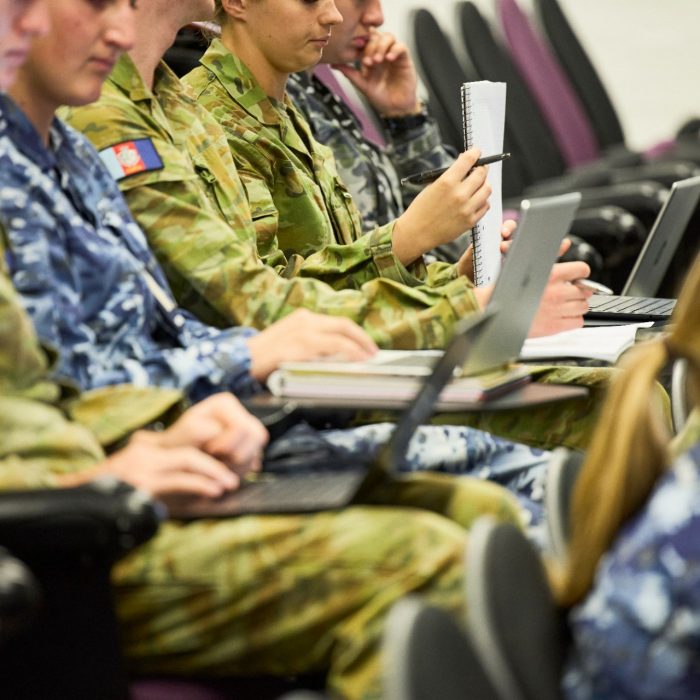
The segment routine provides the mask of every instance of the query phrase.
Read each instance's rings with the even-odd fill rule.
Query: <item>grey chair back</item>
[[[500,698],[504,700],[561,700],[560,679],[567,646],[567,637],[563,619],[553,600],[540,556],[520,529],[512,525],[498,524],[489,518],[479,518],[470,532],[466,557],[468,564],[465,575],[469,638]]]
[[[467,638],[454,619],[444,611],[430,606],[415,596],[409,596],[395,604],[388,617],[383,638],[383,655],[384,699],[390,700],[499,700],[499,696],[483,669]]]

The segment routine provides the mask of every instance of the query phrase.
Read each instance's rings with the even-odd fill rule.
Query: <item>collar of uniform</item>
[[[45,146],[38,132],[24,113],[9,96],[0,93],[0,137],[4,136],[11,141],[16,149],[22,152],[39,167],[43,170],[48,170],[54,168],[56,164],[56,158],[52,150]],[[51,130],[51,138],[53,143],[62,141],[61,134],[62,126],[58,120],[54,119]]]
[[[152,99],[153,95],[146,85],[131,58],[125,53],[120,57],[108,79],[110,83],[114,85],[120,90],[128,95],[129,99],[135,102],[146,99]]]
[[[214,74],[228,94],[250,114],[259,121],[267,125],[280,126],[281,119],[274,102],[267,95],[244,63],[229,51],[219,39],[214,39],[205,53],[200,60],[201,64]]]

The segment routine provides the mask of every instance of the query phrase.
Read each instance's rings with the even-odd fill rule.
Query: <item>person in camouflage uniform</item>
[[[451,168],[431,186],[424,189],[399,219],[364,235],[358,210],[338,176],[332,152],[314,140],[308,125],[284,92],[289,73],[278,66],[310,67],[319,59],[330,28],[342,19],[331,2],[316,3],[314,18],[295,17],[292,7],[271,7],[277,0],[267,0],[239,9],[227,6],[227,13],[219,7],[217,17],[221,23],[221,39],[215,39],[201,59],[201,65],[183,79],[193,89],[199,102],[206,107],[223,127],[249,200],[259,241],[277,240],[282,248],[304,255],[322,245],[348,244],[390,230],[392,250],[401,263],[423,264],[417,248],[424,252],[455,237],[471,226],[457,213],[481,192],[485,170],[478,168],[464,179],[475,153],[461,154]],[[587,265],[579,262],[556,265],[531,331],[536,336],[579,326],[588,300],[571,282],[590,271]],[[461,283],[469,287],[481,306],[489,296],[491,288],[475,288],[459,273],[469,268],[464,258],[455,266],[439,263],[428,264],[426,272],[429,285],[449,286]],[[309,26],[298,34],[315,32],[325,37],[312,52],[303,36],[286,38],[287,27],[295,21]],[[266,88],[245,63],[241,54],[255,62]],[[267,28],[265,37],[257,36],[255,29],[261,22]],[[477,192],[466,186],[478,171],[481,179],[471,181]],[[275,35],[276,41],[267,41],[267,35]],[[404,247],[411,238],[410,251]]]
[[[152,58],[158,56],[156,42],[164,49],[172,42],[172,23],[164,24],[150,14],[152,6],[144,1],[138,11],[144,18],[139,24],[135,50],[120,59],[97,102],[62,112],[74,126],[85,133],[108,161],[115,145],[146,141],[152,145],[164,167],[146,168],[117,180],[132,211],[164,267],[178,299],[201,318],[220,326],[238,322],[250,309],[257,325],[287,310],[286,299],[332,313],[342,299],[346,303],[362,294],[351,290],[336,292],[319,281],[292,277],[286,280],[261,263],[253,248],[254,233],[240,239],[240,228],[227,225],[226,220],[244,221],[249,212],[223,132],[207,111],[195,102],[165,64]],[[558,368],[540,376],[540,381],[583,383],[591,388],[591,397],[533,409],[449,416],[449,423],[468,424],[511,439],[547,449],[561,444],[584,447],[595,418],[595,409],[608,378],[608,371],[573,368]],[[436,343],[445,335],[444,317],[434,311],[418,313],[426,322],[431,315],[435,328],[428,333]],[[419,322],[405,326],[424,335],[429,325]],[[369,318],[390,321],[389,310],[377,311]],[[381,280],[364,285],[363,290],[387,288]],[[144,60],[140,45],[147,46],[151,60]],[[308,290],[327,290],[320,298]],[[413,302],[418,301],[418,289],[412,289]],[[377,416],[373,419],[386,420],[386,416]],[[364,303],[356,307],[362,312]]]
[[[416,71],[406,46],[391,35],[377,31],[384,21],[381,0],[336,0],[335,4],[343,17],[342,24],[334,27],[318,68],[291,75],[287,87],[287,93],[308,122],[315,138],[333,151],[339,175],[351,194],[361,214],[365,231],[387,223],[402,214],[422,189],[419,185],[400,185],[400,178],[426,170],[447,167],[453,163],[456,155],[453,150],[442,143],[437,124],[418,99]],[[358,90],[378,116],[382,142],[363,132],[362,126],[344,94],[336,94],[335,77],[327,77],[331,66],[342,72]],[[442,259],[455,262],[467,246],[464,237],[442,247]]]

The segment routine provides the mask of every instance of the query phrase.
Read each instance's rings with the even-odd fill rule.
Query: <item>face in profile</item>
[[[34,38],[46,34],[49,28],[49,24],[47,0],[0,0],[0,90],[6,91],[14,80],[18,70],[25,61]]]

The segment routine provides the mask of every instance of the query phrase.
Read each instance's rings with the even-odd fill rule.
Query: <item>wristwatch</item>
[[[390,135],[397,135],[422,126],[428,121],[429,115],[426,105],[422,105],[420,111],[416,113],[402,116],[382,117],[381,120],[384,127]]]

